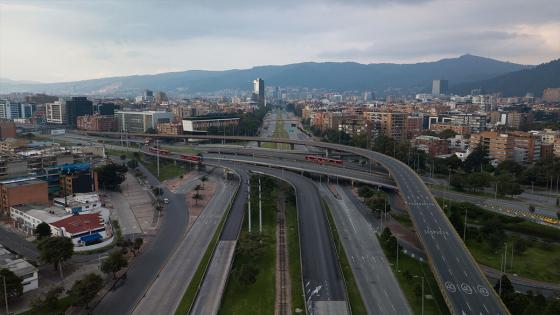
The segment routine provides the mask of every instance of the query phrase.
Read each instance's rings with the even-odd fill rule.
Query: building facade
[[[120,131],[134,133],[144,133],[150,129],[156,129],[158,123],[170,123],[173,119],[173,114],[169,112],[159,111],[115,111],[115,116],[117,119],[117,130]]]

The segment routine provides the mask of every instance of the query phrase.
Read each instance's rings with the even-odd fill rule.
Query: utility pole
[[[251,188],[250,180],[250,176],[248,179],[248,232],[251,233],[251,191],[250,186]]]
[[[396,245],[397,252],[396,259],[396,269],[398,273],[399,271],[398,263],[399,261],[399,245],[397,240]]]
[[[260,175],[258,179],[259,189],[259,233],[263,234],[262,233],[262,207],[261,190],[261,180]]]
[[[421,314],[424,315],[424,300],[425,296],[424,291],[424,278],[423,276],[421,277],[422,281],[422,301],[421,310]]]
[[[160,176],[160,171],[159,154],[159,141],[160,140],[156,139],[156,151],[157,167],[157,173],[158,179]]]
[[[4,292],[5,300],[6,314],[10,314],[9,313],[8,298],[7,293],[6,280],[4,275],[3,277],[3,282]]]
[[[466,235],[467,225],[467,221],[468,209],[466,209],[465,214],[465,220],[464,227],[463,240],[466,244]]]

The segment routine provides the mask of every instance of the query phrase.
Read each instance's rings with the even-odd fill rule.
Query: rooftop
[[[62,228],[67,232],[71,234],[78,234],[84,232],[95,230],[99,229],[104,227],[103,220],[99,213],[84,214],[74,215],[60,220],[50,224],[58,228]]]
[[[13,272],[18,276],[21,277],[38,271],[37,268],[32,265],[28,262],[21,258],[19,258],[14,254],[9,251],[0,244],[0,269],[4,268],[8,269]]]

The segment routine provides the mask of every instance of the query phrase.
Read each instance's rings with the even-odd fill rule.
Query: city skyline
[[[312,61],[337,61],[411,63],[436,60],[468,53],[522,64],[537,64],[560,57],[560,24],[557,19],[560,7],[556,2],[547,0],[531,2],[515,1],[506,7],[498,1],[376,1],[371,3],[363,1],[317,1],[301,4],[292,0],[281,5],[273,2],[214,2],[210,4],[167,2],[163,5],[147,2],[141,3],[105,1],[100,3],[55,1],[46,3],[31,1],[17,2],[0,0],[0,77],[5,79],[56,82],[91,79],[103,77],[201,69],[208,70],[221,70]]]

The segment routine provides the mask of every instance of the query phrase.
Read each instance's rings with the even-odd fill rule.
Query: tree
[[[195,205],[197,205],[199,200],[203,200],[203,195],[200,194],[198,190],[192,195],[192,197],[195,201]]]
[[[451,178],[450,185],[454,187],[456,189],[460,191],[461,191],[464,189],[465,185],[465,176],[467,175],[459,174],[454,174]]]
[[[141,237],[134,239],[133,248],[133,252],[136,257],[136,254],[139,250],[143,244],[143,238],[139,238]]]
[[[71,258],[73,254],[74,245],[71,239],[66,237],[48,237],[40,240],[37,246],[40,256],[41,260],[46,263],[52,263],[55,271],[57,270],[58,264]]]
[[[6,296],[10,299],[21,296],[23,294],[23,290],[22,279],[16,275],[11,270],[4,268],[0,270],[0,299],[3,304]],[[5,281],[5,287],[3,286]]]
[[[514,289],[512,284],[508,277],[504,274],[501,278],[501,295],[503,299],[503,297],[514,293]],[[500,281],[498,280],[493,288],[497,291],[495,292],[500,292]]]
[[[136,159],[132,159],[127,162],[127,167],[131,169],[134,169],[138,167],[138,161]]]
[[[530,204],[528,208],[529,212],[534,213],[535,211],[535,206],[531,204]]]
[[[108,257],[108,258],[104,260],[101,266],[101,271],[107,274],[112,273],[113,277],[113,279],[116,279],[116,273],[127,266],[128,264],[127,260],[126,259],[123,255],[121,251],[113,251]]]
[[[205,175],[201,177],[200,180],[202,184],[202,189],[204,189],[204,185],[207,180],[208,182],[208,176]]]
[[[367,199],[373,196],[374,192],[369,186],[363,185],[358,190],[358,195],[363,198],[366,199]]]
[[[158,197],[162,195],[163,195],[164,192],[162,188],[158,187],[154,187],[152,190],[152,191],[154,195],[154,196]]]
[[[456,132],[450,129],[445,129],[439,133],[439,137],[440,137],[444,139],[452,138],[456,136],[457,134]]]
[[[45,237],[50,237],[52,233],[50,225],[44,222],[42,222],[38,224],[34,230],[34,234],[36,235],[39,240]]]
[[[523,190],[520,185],[516,178],[513,175],[509,174],[502,174],[496,178],[497,184],[498,185],[497,190],[498,194],[503,195],[510,195],[512,196],[522,194]]]
[[[74,305],[85,307],[87,308],[89,303],[93,300],[99,291],[103,286],[103,280],[98,274],[91,273],[76,281],[73,285],[69,292],[69,296],[71,297],[74,302]]]
[[[482,189],[490,184],[492,177],[489,173],[485,172],[474,172],[469,174],[468,174],[464,180],[465,186],[466,186],[470,187],[472,191],[477,191]]]
[[[560,314],[560,300],[551,300],[548,304],[545,310],[543,315],[555,315]]]
[[[52,310],[56,308],[58,304],[60,295],[64,292],[64,288],[59,286],[52,288],[42,295],[38,296],[33,299],[31,303],[34,309],[41,310]]]
[[[458,210],[454,209],[451,213],[449,217],[449,219],[452,224],[457,232],[461,235],[463,235],[464,225],[464,219],[463,217]]]
[[[135,151],[134,153],[133,151],[133,156],[136,160],[140,160],[140,156],[141,156],[139,152]]]
[[[371,210],[378,211],[382,211],[385,209],[385,205],[386,201],[385,196],[383,193],[374,193],[371,197],[366,200],[366,204]],[[388,212],[390,210],[388,206],[387,208]]]
[[[126,179],[125,175],[127,171],[127,166],[112,163],[108,164],[96,168],[95,171],[98,175],[98,180],[100,185],[105,189],[114,191],[118,190],[119,186]]]
[[[123,155],[120,155],[120,158],[123,163],[126,159],[127,157],[125,154],[121,154]]]
[[[518,163],[512,160],[505,160],[498,165],[495,171],[495,174],[498,175],[505,174],[509,174],[513,175],[517,177],[518,176],[524,171],[524,167],[522,166]]]
[[[483,145],[479,145],[470,153],[463,164],[463,167],[466,172],[476,171],[480,171],[484,165],[488,164],[489,160],[488,155],[488,148]]]

